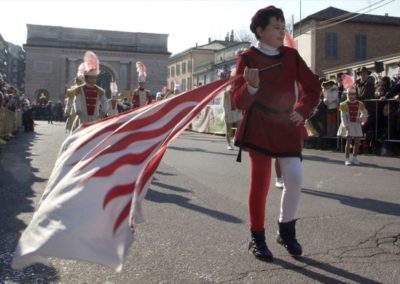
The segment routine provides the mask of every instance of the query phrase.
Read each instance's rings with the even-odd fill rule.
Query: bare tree
[[[245,41],[249,42],[254,45],[257,41],[254,35],[247,29],[241,28],[243,29],[235,30],[235,36],[237,40],[241,41]]]

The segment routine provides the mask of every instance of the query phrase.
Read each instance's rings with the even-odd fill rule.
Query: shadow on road
[[[335,164],[343,165],[344,164],[343,160],[330,159],[330,158],[325,157],[321,156],[311,155],[304,154],[303,156],[304,160],[316,161],[319,162]],[[384,166],[377,164],[367,163],[363,162],[359,165],[355,166],[356,167],[363,167],[370,168],[387,170],[391,171],[400,172],[400,167],[394,167]]]
[[[175,194],[172,194],[160,192],[153,189],[149,188],[145,199],[153,202],[162,203],[171,203],[187,209],[193,210],[200,213],[205,214],[213,218],[223,221],[231,223],[242,223],[243,221],[235,216],[231,215],[215,210],[207,208],[194,204],[190,203],[190,199],[186,197]],[[165,188],[177,192],[191,192],[186,189],[157,182],[152,181],[152,185],[156,185],[161,188]]]
[[[331,265],[331,264],[319,262],[308,257],[302,257],[297,257],[296,260],[300,262],[305,264],[307,266],[299,266],[295,264],[281,259],[275,258],[273,263],[287,269],[293,270],[313,280],[312,283],[347,283],[351,282],[367,284],[376,284],[381,283],[362,276],[345,270]],[[324,274],[310,270],[309,268],[321,270]],[[329,273],[334,275],[338,277],[323,275]],[[344,278],[347,279],[343,282],[339,280]]]
[[[309,189],[303,188],[302,191],[303,193],[316,196],[338,200],[342,204],[353,207],[367,210],[382,214],[397,216],[400,216],[400,204],[372,199],[368,198],[360,198],[334,193],[317,191]]]
[[[225,139],[225,135],[214,134],[200,133],[203,134],[200,138],[199,134],[198,136],[199,132],[198,132],[187,131],[182,134],[179,137],[180,140],[184,140],[201,141],[209,143],[220,143],[222,139]]]
[[[339,164],[342,165],[343,163],[343,161],[341,160],[337,160],[321,156],[311,155],[303,154],[303,159],[306,160],[314,161],[319,162],[335,164]]]
[[[15,248],[22,232],[27,225],[17,217],[21,214],[32,214],[34,207],[31,200],[34,196],[34,192],[32,188],[33,184],[37,182],[45,182],[45,180],[34,175],[40,170],[31,166],[31,161],[35,158],[30,149],[32,145],[38,142],[40,134],[34,133],[19,133],[18,135],[2,147],[0,154],[0,283],[7,281],[14,281],[18,283],[39,283],[36,281],[41,281],[44,283],[55,281],[59,278],[55,270],[41,265],[33,265],[21,271],[12,270],[10,265]]]
[[[175,176],[175,174],[171,174],[171,173],[164,172],[157,170],[156,173],[157,175],[168,176]]]
[[[209,154],[214,154],[227,156],[231,156],[235,157],[237,156],[237,152],[235,151],[230,151],[226,153],[220,152],[211,151],[207,151],[201,148],[190,148],[184,147],[168,146],[168,149],[170,149],[178,151],[193,152],[201,152]]]

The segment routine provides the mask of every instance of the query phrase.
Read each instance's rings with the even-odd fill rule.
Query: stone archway
[[[97,78],[96,84],[105,90],[106,97],[109,98],[111,97],[110,82],[116,79],[113,73],[110,69],[105,66],[100,64],[100,72]]]
[[[36,102],[40,105],[46,105],[48,102],[50,98],[49,91],[46,89],[39,89],[35,91],[35,95],[34,96],[36,100]]]

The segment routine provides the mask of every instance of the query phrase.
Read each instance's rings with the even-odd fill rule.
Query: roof
[[[343,18],[339,18],[338,21],[342,20],[349,17],[355,17],[352,19],[348,20],[348,22],[357,23],[373,24],[390,25],[396,25],[400,26],[400,17],[385,16],[377,15],[372,15],[360,13],[354,13],[336,8],[331,6],[327,8],[311,15],[310,15],[301,21],[302,23],[313,20],[321,21],[331,19],[345,14],[349,14],[348,17]],[[294,25],[296,26],[300,23],[298,22]]]
[[[231,47],[242,44],[244,43],[240,41],[229,41],[219,40],[215,40],[203,45],[190,48],[176,54],[174,54],[169,58],[175,58],[184,55],[189,52],[192,51],[200,50],[209,51],[217,51]]]

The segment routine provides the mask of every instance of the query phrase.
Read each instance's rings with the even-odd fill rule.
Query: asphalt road
[[[13,251],[21,233],[29,222],[45,187],[60,146],[66,136],[62,123],[51,125],[39,121],[34,134],[21,133],[14,139],[0,149],[0,283],[349,283],[400,283],[400,167],[399,158],[360,155],[361,166],[344,167],[344,153],[305,149],[303,166],[305,179],[302,197],[298,213],[297,236],[304,249],[304,256],[297,259],[290,257],[282,247],[275,243],[281,191],[271,186],[268,199],[266,223],[267,241],[276,261],[272,263],[264,263],[255,259],[247,251],[249,236],[247,216],[248,160],[244,152],[242,164],[235,162],[237,151],[227,151],[224,137],[186,131],[171,144],[157,171],[143,205],[145,222],[138,226],[135,241],[129,252],[123,271],[119,273],[99,265],[52,258],[53,269],[35,265],[21,271],[11,270],[10,265]]]

